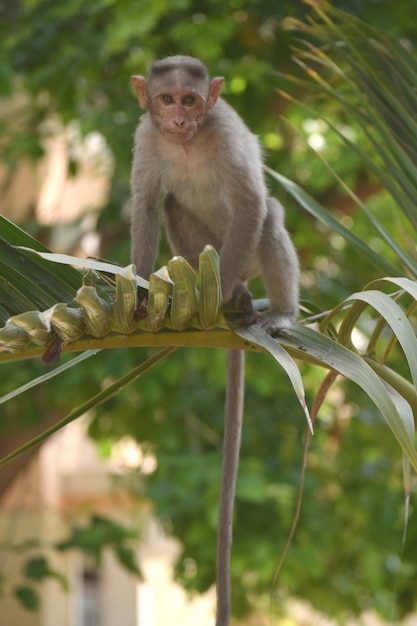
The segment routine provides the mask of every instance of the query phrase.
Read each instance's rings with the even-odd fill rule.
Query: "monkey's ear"
[[[209,108],[213,108],[220,94],[221,88],[222,85],[224,81],[224,77],[216,77],[214,78],[213,78],[210,84],[210,89]]]
[[[146,109],[148,108],[148,99],[146,91],[146,79],[142,76],[131,76],[131,80],[139,101],[141,108]]]

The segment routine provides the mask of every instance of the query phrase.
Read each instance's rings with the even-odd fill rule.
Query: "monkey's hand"
[[[147,295],[144,294],[139,292],[138,297],[138,301],[136,309],[134,315],[134,321],[138,321],[146,319],[147,315],[147,311],[148,299]]]
[[[257,312],[253,311],[252,298],[251,294],[244,283],[239,283],[234,290],[231,298],[225,300],[226,308],[228,304],[236,313],[241,313],[243,314],[239,322],[244,326],[248,326],[258,321],[259,315]]]
[[[243,283],[239,283],[234,290],[229,302],[235,309],[242,310],[246,315],[250,315],[253,313],[252,298],[251,294],[247,288]]]

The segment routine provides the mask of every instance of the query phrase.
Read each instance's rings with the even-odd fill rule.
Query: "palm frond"
[[[368,141],[368,146],[364,147],[352,141],[340,127],[325,119],[329,127],[337,134],[348,149],[355,152],[384,189],[389,193],[408,222],[408,230],[417,231],[417,97],[413,88],[417,74],[417,58],[410,45],[364,22],[352,15],[339,10],[323,0],[319,2],[308,2],[314,10],[307,24],[292,20],[288,26],[302,34],[294,51],[294,60],[304,73],[304,77],[285,75],[285,79],[300,87],[312,96],[326,96],[337,104],[344,117],[357,125]],[[370,208],[351,194],[374,228],[396,254],[403,268],[417,278],[417,263],[414,249],[407,251],[402,241],[395,241],[387,224],[381,225]],[[331,221],[326,212],[301,196],[300,190],[290,187],[290,182],[281,179],[281,183],[311,212],[322,213],[319,219]],[[358,243],[352,235],[342,231],[333,224],[339,232],[357,246],[371,258],[363,243]],[[385,261],[371,256],[388,275],[398,275],[398,271],[388,270]],[[304,102],[296,102],[318,118],[324,119],[320,112]],[[280,90],[281,94],[294,102],[293,96]],[[331,171],[331,167],[320,154],[322,160]]]
[[[410,425],[413,421],[410,401],[417,415],[417,393],[410,395],[406,379],[392,375],[389,385],[383,383],[384,378],[374,367],[373,355],[363,358],[352,345],[351,336],[366,306],[371,306],[379,315],[381,320],[392,327],[405,352],[413,380],[417,380],[416,339],[406,313],[394,299],[397,294],[383,294],[376,289],[382,282],[370,285],[362,292],[353,295],[323,318],[320,330],[298,325],[281,333],[277,341],[256,326],[244,328],[237,323],[236,312],[223,311],[220,298],[216,295],[214,311],[209,316],[214,327],[209,330],[202,329],[199,314],[199,294],[208,278],[207,293],[219,288],[218,263],[213,263],[214,273],[197,276],[192,272],[181,273],[179,280],[184,281],[175,319],[170,312],[175,295],[175,282],[169,274],[164,278],[172,290],[167,301],[163,327],[156,332],[151,330],[147,319],[135,321],[137,285],[145,286],[143,280],[138,281],[131,266],[123,268],[107,263],[68,258],[41,252],[46,263],[68,267],[68,262],[94,272],[94,279],[99,280],[101,275],[115,276],[113,283],[107,285],[104,300],[92,285],[79,287],[77,294],[88,291],[87,298],[72,297],[70,303],[57,303],[45,311],[27,311],[11,317],[0,330],[0,362],[42,355],[49,362],[54,363],[62,352],[83,352],[89,354],[96,350],[124,347],[152,346],[165,348],[159,359],[167,357],[175,347],[184,346],[219,347],[268,352],[284,368],[288,375],[311,428],[311,422],[305,400],[302,380],[293,358],[301,359],[337,371],[360,386],[369,396],[384,416],[412,466],[417,470],[417,456],[410,433]],[[117,388],[122,388],[137,377],[132,370],[132,377],[128,374],[116,383],[110,394],[99,394],[81,407],[73,410],[55,426],[24,446],[20,452],[37,443],[57,428],[111,397]],[[417,287],[413,281],[395,277],[385,281],[416,297]],[[58,320],[68,322],[68,316],[77,316],[79,334],[74,335],[73,325],[58,324],[54,316],[58,312]],[[25,337],[20,350],[16,345],[16,337],[10,332],[14,329]],[[341,314],[345,316],[336,335],[332,321]],[[401,394],[401,402],[395,402],[392,398],[401,393],[406,386],[409,395]],[[138,375],[142,375],[147,368],[140,366]],[[208,253],[213,261],[213,250],[207,250],[204,255]],[[211,307],[211,301],[206,299],[204,307]],[[150,280],[148,294],[149,302],[152,289]],[[372,339],[375,344],[378,338],[374,332]],[[57,367],[57,373],[61,373],[65,368]],[[180,325],[180,331],[175,328],[176,320]],[[32,250],[25,250],[25,254],[33,254]],[[13,452],[5,461],[15,457]]]
[[[46,248],[28,234],[4,217],[0,215],[0,321],[6,321],[10,316],[35,309],[44,310],[57,302],[71,300],[75,291],[82,285],[82,276],[70,266],[54,267],[43,259],[18,248],[19,246],[28,247],[36,251],[49,252]]]

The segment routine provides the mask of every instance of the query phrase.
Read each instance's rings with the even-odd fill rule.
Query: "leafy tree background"
[[[308,146],[325,134],[323,153],[351,187],[390,220],[394,208],[355,155],[348,152],[338,139],[295,105],[290,105],[274,90],[291,88],[276,72],[298,72],[290,56],[294,35],[281,27],[287,16],[303,19],[311,10],[301,2],[190,0],[102,0],[82,1],[25,0],[0,5],[0,93],[3,103],[0,119],[2,158],[11,171],[22,158],[38,159],[42,155],[43,122],[55,115],[64,125],[76,120],[83,134],[99,130],[115,158],[110,194],[97,222],[102,256],[125,264],[129,262],[128,222],[122,209],[127,200],[132,137],[140,112],[129,83],[132,73],[145,74],[150,61],[168,54],[190,54],[206,60],[212,74],[226,76],[225,96],[264,143],[267,163],[309,190],[341,220],[355,220],[355,231],[372,246],[381,244],[368,233],[369,227]],[[278,581],[278,598],[293,593],[335,617],[374,608],[389,616],[397,583],[396,608],[400,616],[416,608],[415,592],[417,540],[412,509],[403,566],[400,570],[403,500],[400,451],[379,416],[358,389],[339,383],[323,406],[309,453],[309,466],[300,525]],[[180,538],[184,548],[176,569],[180,581],[191,590],[206,590],[213,582],[225,369],[223,351],[191,350],[178,352],[148,376],[146,385],[131,387],[98,410],[89,429],[104,450],[124,435],[131,435],[157,455],[158,470],[146,480],[145,492],[168,529]],[[264,356],[248,355],[246,404],[232,568],[235,607],[242,614],[251,606],[266,607],[272,578],[292,522],[299,483],[305,422],[285,376]],[[380,274],[338,237],[305,215],[271,183],[287,209],[287,223],[299,252],[303,273],[302,296],[324,310]],[[104,378],[115,377],[146,356],[131,349],[99,354],[92,365],[76,368],[54,382],[3,406],[0,434],[5,438],[17,431],[28,431],[34,423],[65,413],[76,397],[81,403]],[[360,0],[336,5],[415,43],[417,33],[412,0]],[[7,376],[0,375],[0,393],[5,393],[47,369],[41,361],[7,366]],[[319,104],[322,114],[354,132],[356,142],[366,141],[334,105],[324,98]],[[303,374],[312,401],[324,374],[305,364]],[[48,245],[53,233],[30,216],[24,227]],[[27,94],[23,107],[7,109],[8,99],[18,93]],[[69,164],[72,175],[77,172],[76,158]],[[254,295],[263,294],[260,283],[254,286]],[[161,251],[161,265],[169,251]]]

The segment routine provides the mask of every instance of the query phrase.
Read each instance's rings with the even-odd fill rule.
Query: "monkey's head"
[[[132,82],[141,107],[148,110],[155,125],[169,141],[179,144],[183,144],[189,141],[194,137],[205,120],[207,113],[215,104],[219,96],[223,78],[218,76],[210,81],[207,69],[201,61],[188,56],[174,56],[155,62],[152,66],[147,80],[142,76],[132,76]]]

